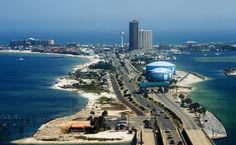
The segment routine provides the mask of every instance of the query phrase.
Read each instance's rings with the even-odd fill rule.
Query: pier
[[[227,137],[227,135],[226,131],[224,127],[221,123],[211,112],[207,111],[206,112],[204,117],[202,117],[201,121],[203,128],[204,131],[210,138],[215,139],[223,138]]]

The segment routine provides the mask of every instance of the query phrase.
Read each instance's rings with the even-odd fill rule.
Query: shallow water
[[[202,55],[204,53],[194,53],[190,55],[182,55],[178,56],[178,59],[175,63],[179,69],[187,71],[193,71],[203,75],[210,78],[209,80],[199,83],[194,85],[195,87],[194,91],[190,95],[193,101],[198,102],[204,106],[210,111],[222,122],[225,127],[227,132],[228,138],[224,139],[216,140],[217,145],[231,145],[236,143],[236,110],[236,81],[236,77],[226,77],[223,72],[223,69],[230,66],[232,67],[236,67],[236,52],[224,52],[222,56],[215,56],[213,52],[207,52],[207,57]]]
[[[86,99],[81,97],[77,94],[72,92],[52,89],[52,86],[59,77],[67,75],[73,68],[76,65],[84,63],[88,61],[82,58],[74,57],[56,58],[56,55],[29,54],[6,53],[0,53],[0,124],[0,141],[6,141],[23,137],[31,136],[41,124],[55,117],[68,115],[72,112],[76,112],[86,105],[87,101]],[[24,58],[24,60],[20,62],[19,58]]]

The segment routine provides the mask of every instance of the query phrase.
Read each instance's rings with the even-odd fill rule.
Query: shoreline
[[[33,52],[30,50],[0,50],[0,53],[12,53],[27,54],[32,54],[47,55],[54,55],[58,56],[73,57],[85,58],[86,59],[87,57],[91,57],[92,56],[80,55],[67,54],[57,53],[50,53],[46,52],[48,53],[38,52]]]
[[[83,69],[87,67],[92,64],[96,63],[100,60],[97,55],[93,56],[76,55],[70,54],[51,53],[49,53],[33,52],[30,50],[0,50],[0,53],[14,53],[31,54],[48,55],[64,56],[69,57],[76,57],[85,59],[89,62],[83,63],[85,64],[76,65],[72,68],[71,72],[73,73],[77,70],[79,69]],[[75,80],[70,79],[68,82],[68,75],[64,75],[66,76],[62,76],[56,79],[54,83],[51,87],[51,88],[59,90],[69,91],[78,93],[80,96],[85,98],[89,100],[85,106],[86,107],[90,104],[94,103],[94,100],[98,99],[98,97],[94,97],[94,98],[91,96],[96,96],[92,93],[86,93],[86,92],[75,89],[67,88],[62,88],[61,84],[62,85],[69,85],[75,81],[77,80]],[[83,108],[80,109],[83,110]]]
[[[83,91],[77,89],[67,88],[63,88],[63,86],[67,85],[71,85],[78,82],[78,81],[74,79],[68,78],[68,75],[64,75],[66,76],[62,76],[56,79],[56,81],[51,87],[51,88],[59,90],[69,91],[77,93],[82,97],[87,99],[88,101],[84,108],[81,108],[81,110],[90,106],[90,105],[92,106],[99,97],[99,96],[94,93],[87,93]],[[80,69],[80,70],[84,69],[90,65],[97,63],[97,62],[101,60],[98,58],[96,59],[95,60],[93,56],[91,57],[86,57],[88,60],[89,61],[85,63],[80,65],[75,65],[72,70],[72,73]]]
[[[212,139],[219,139],[227,137],[227,134],[225,129],[223,125],[214,114],[207,110],[204,116],[204,118],[200,118],[200,120],[202,127],[201,127],[205,134]],[[189,93],[193,92],[195,90],[194,85],[194,84],[203,82],[211,79],[193,72],[186,73],[188,72],[182,71],[177,71],[181,77],[181,74],[183,77],[181,78],[179,84],[180,82],[181,87],[183,86],[184,87],[179,89],[178,94],[183,94],[187,97],[185,98],[189,98]],[[177,102],[181,103],[180,102],[180,100],[177,96],[176,101]],[[173,99],[176,99],[173,97],[172,95]],[[213,132],[213,128],[215,129]],[[192,114],[193,116],[195,115],[193,114]],[[207,120],[207,122],[204,121]],[[178,81],[177,84],[178,86]],[[190,88],[187,88],[188,87]]]
[[[11,141],[11,143],[18,144],[86,144],[112,144],[125,143],[129,143],[132,141],[133,137],[134,134],[127,134],[127,132],[122,131],[116,132],[118,131],[110,131],[112,132],[107,131],[99,132],[97,135],[97,140],[91,140],[73,139],[73,135],[72,133],[72,137],[66,134],[58,136],[58,133],[56,133],[59,130],[62,122],[68,122],[68,125],[69,123],[74,121],[72,120],[79,117],[84,118],[85,118],[91,110],[93,110],[97,112],[102,112],[102,108],[100,104],[97,103],[97,100],[102,97],[115,98],[116,98],[115,94],[111,92],[112,93],[103,92],[99,94],[89,92],[85,92],[78,89],[68,88],[63,88],[63,86],[70,85],[71,85],[78,82],[78,81],[72,78],[71,78],[67,75],[60,77],[56,79],[56,81],[51,87],[51,88],[59,90],[69,91],[73,92],[78,93],[78,96],[81,97],[85,98],[88,100],[84,107],[83,107],[78,111],[70,115],[65,115],[67,116],[52,119],[52,120],[41,125],[32,136],[33,137],[19,139]],[[71,72],[73,73],[78,70],[81,70],[86,69],[92,64],[94,64],[100,61],[100,58],[96,56],[83,56],[88,59],[88,62],[84,63],[85,64],[76,65],[74,66]],[[125,110],[117,110],[113,111],[109,110],[109,114],[115,116],[117,116],[120,112],[121,111],[130,111],[130,110],[126,108]],[[46,138],[51,135],[56,138],[58,138],[58,140],[54,141],[45,141],[44,138]],[[104,141],[100,141],[99,138],[107,138],[108,136],[108,140]],[[52,130],[56,130],[55,131],[49,133],[45,133],[52,129]],[[66,138],[61,140],[60,136],[65,136],[62,138]],[[112,140],[109,140],[110,136]],[[43,53],[37,53],[40,54],[45,54]],[[116,139],[118,136],[119,140]],[[103,135],[101,137],[101,134],[105,134]],[[20,53],[22,52],[18,52],[16,53]],[[26,53],[30,53],[32,52],[28,52]],[[79,57],[81,56],[76,56]]]

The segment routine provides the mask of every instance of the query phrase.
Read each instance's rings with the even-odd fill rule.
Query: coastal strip
[[[129,109],[117,100],[111,85],[111,80],[108,81],[108,92],[95,93],[89,92],[76,88],[70,87],[76,84],[80,81],[70,76],[65,76],[57,79],[57,82],[52,86],[54,89],[58,89],[62,90],[71,91],[78,93],[82,97],[89,99],[87,105],[78,112],[74,114],[67,116],[54,119],[42,125],[36,132],[32,137],[17,140],[10,142],[16,144],[86,144],[107,144],[130,143],[135,135],[132,131],[131,133],[126,130],[111,130],[99,131],[98,133],[92,134],[76,133],[74,132],[68,133],[68,131],[73,124],[77,124],[84,123],[90,125],[90,121],[88,119],[93,111],[95,115],[102,114],[107,109],[110,119],[118,118],[123,112],[127,113],[131,117],[136,115]],[[101,61],[98,56],[85,56],[89,61],[84,64],[75,66],[72,73],[79,73],[76,71],[83,72],[87,72],[91,71],[88,67]],[[101,98],[107,98],[113,102],[110,105],[109,103],[101,104]]]
[[[218,139],[227,137],[227,134],[225,129],[221,122],[210,112],[206,110],[207,111],[203,114],[195,114],[188,112],[190,111],[184,111],[194,118],[199,118],[199,121],[196,122],[199,126],[200,125],[199,127],[201,127],[207,136],[213,139]],[[190,91],[193,91],[192,86],[197,83],[199,83],[203,81],[209,80],[210,79],[197,73],[189,72],[189,73],[182,71],[177,71],[177,77],[181,78],[179,79],[180,81],[176,84],[179,86],[183,86],[185,87],[180,87],[179,91],[178,89],[178,94],[184,94],[187,96]],[[176,99],[175,97],[175,102],[181,102],[181,99],[177,97]],[[191,88],[186,88],[189,86],[191,86]],[[200,124],[198,122],[199,122],[200,120]]]

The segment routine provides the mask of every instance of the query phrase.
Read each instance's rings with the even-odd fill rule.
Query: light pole
[[[124,46],[124,41],[123,43],[124,39],[124,35],[125,33],[124,32],[120,32],[121,40],[121,48],[125,47]]]

